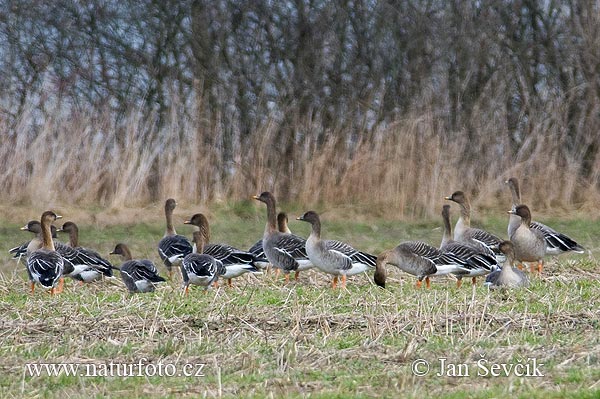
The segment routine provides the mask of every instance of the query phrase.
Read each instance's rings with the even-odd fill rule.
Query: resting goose
[[[193,251],[192,245],[185,236],[179,235],[177,234],[173,224],[173,212],[177,204],[175,200],[170,197],[165,203],[166,232],[158,244],[158,253],[167,269],[169,276],[171,276],[172,270],[172,266],[181,262],[182,259]]]
[[[37,282],[43,287],[51,290],[51,294],[55,294],[55,287],[63,273],[64,261],[62,257],[55,251],[54,244],[52,239],[50,226],[54,221],[61,217],[50,211],[45,211],[41,217],[42,246],[30,254],[27,260],[27,269],[31,284],[31,292],[34,293],[35,283]]]
[[[500,262],[504,260],[504,256],[499,250],[498,246],[502,240],[498,237],[482,229],[474,228],[470,227],[470,203],[466,195],[461,191],[456,191],[450,196],[444,198],[458,204],[460,208],[460,216],[456,223],[454,230],[454,240],[458,242],[480,248],[484,251],[493,251],[496,256],[496,259]]]
[[[500,244],[499,248],[506,256],[506,260],[501,270],[496,270],[489,274],[486,279],[486,285],[493,289],[503,287],[510,288],[521,287],[525,287],[529,285],[529,281],[526,275],[520,270],[514,268],[515,253],[513,244],[509,241],[505,241]]]
[[[194,226],[198,229],[195,233],[200,233],[203,243],[203,253],[211,256],[221,262],[226,267],[226,273],[221,277],[227,280],[229,286],[232,286],[231,279],[246,273],[261,273],[259,269],[254,265],[256,258],[252,253],[246,252],[235,248],[227,244],[209,244],[210,238],[210,228],[208,220],[202,213],[196,213],[188,220],[184,221],[184,224],[189,224]]]
[[[225,267],[221,261],[214,258],[213,256],[203,253],[204,249],[205,239],[201,231],[195,231],[193,234],[193,240],[195,248],[195,252],[187,255],[182,261],[180,266],[184,285],[184,295],[188,294],[190,284],[202,286],[206,289],[212,284],[217,282],[218,278],[225,275],[227,271]]]
[[[537,262],[537,272],[541,273],[543,266],[543,258],[546,254],[546,241],[541,231],[530,227],[531,221],[531,214],[529,208],[525,205],[519,205],[513,210],[508,211],[509,214],[518,216],[520,218],[518,227],[511,227],[512,233],[510,240],[514,247],[515,259],[520,262]],[[535,266],[531,265],[531,272],[535,272]]]
[[[254,255],[258,259],[254,262],[256,266],[262,269],[266,269],[269,265],[268,261],[266,258],[262,245],[262,238],[256,242],[248,251]],[[286,212],[279,212],[277,218],[278,230],[283,233],[291,234],[288,224],[288,218]]]
[[[408,241],[400,244],[393,249],[381,253],[377,258],[374,280],[377,285],[385,288],[386,276],[386,266],[390,264],[397,267],[401,270],[417,277],[417,288],[421,288],[422,280],[425,278],[427,288],[430,288],[430,277],[452,273],[464,272],[468,272],[461,262],[454,258],[441,252],[437,249],[421,241]]]
[[[452,239],[452,233],[450,221],[450,205],[444,205],[442,211],[442,216],[444,224],[444,231],[440,249],[441,252],[447,255],[452,256],[464,261],[464,267],[469,271],[453,273],[457,278],[457,288],[461,286],[463,277],[471,277],[473,286],[476,284],[476,277],[485,275],[498,268],[498,264],[493,252],[489,251],[483,251],[479,248],[457,242]]]
[[[312,264],[323,272],[334,275],[332,286],[335,290],[340,275],[342,288],[346,288],[346,280],[347,276],[357,274],[374,267],[376,263],[376,256],[356,250],[351,246],[345,243],[335,240],[321,240],[321,224],[319,216],[315,211],[309,211],[297,219],[311,224],[312,228],[311,232],[306,242],[306,252]]]
[[[127,244],[119,243],[109,255],[120,255],[125,262],[119,268],[122,279],[130,293],[141,292],[139,293],[153,292],[155,289],[155,283],[164,282],[164,278],[158,275],[157,269],[153,262],[147,259],[133,259]]]
[[[558,255],[567,252],[584,253],[585,249],[572,239],[569,237],[541,223],[531,220],[530,227],[534,229],[539,230],[543,233],[546,243],[546,253],[549,255]],[[509,187],[511,191],[512,201],[512,210],[515,210],[517,206],[521,204],[521,199],[518,180],[516,178],[512,177],[505,182]],[[509,219],[508,232],[508,236],[510,237],[515,229],[520,225],[520,219],[518,216],[511,214]]]
[[[279,232],[276,219],[276,201],[274,196],[269,192],[264,192],[257,196],[253,196],[252,198],[265,203],[267,207],[267,221],[263,238],[263,249],[270,264],[277,269],[283,271],[286,281],[289,282],[289,273],[293,271],[297,272],[314,266],[310,261],[306,253],[305,240],[293,234]],[[298,273],[295,274],[297,279]],[[302,266],[303,269],[298,269]]]
[[[112,270],[114,266],[95,251],[79,246],[79,233],[78,226],[73,222],[64,222],[62,228],[57,232],[64,232],[69,234],[69,245],[58,251],[74,265],[75,271],[69,276],[79,281],[88,282],[97,280],[104,276],[109,277],[113,276]]]

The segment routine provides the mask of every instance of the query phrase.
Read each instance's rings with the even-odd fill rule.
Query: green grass
[[[599,237],[598,224],[583,220],[559,220],[552,225],[577,238],[592,254],[548,258],[542,278],[534,278],[529,289],[504,293],[487,291],[482,285],[457,288],[451,278],[434,279],[431,290],[416,290],[413,278],[390,268],[387,290],[374,286],[370,275],[349,278],[347,291],[329,289],[330,278],[312,270],[301,275],[300,281],[285,286],[270,274],[238,278],[233,288],[224,287],[207,292],[192,288],[188,297],[182,297],[179,280],[168,282],[152,294],[129,295],[119,279],[80,286],[69,280],[64,294],[52,297],[41,290],[29,295],[24,267],[9,259],[5,250],[30,238],[13,223],[1,224],[0,311],[0,397],[243,397],[341,398],[348,397],[392,397],[493,398],[510,396],[528,398],[591,398],[600,396],[600,277],[594,237]],[[357,247],[376,254],[408,239],[423,239],[435,245],[442,236],[438,221],[407,223],[375,219],[370,221],[323,217],[323,234],[353,243]],[[27,362],[96,364],[118,363],[137,364],[141,359],[146,364],[176,365],[178,372],[184,364],[205,364],[202,377],[135,377],[29,376],[24,372]],[[165,228],[159,222],[80,226],[81,243],[107,254],[119,240],[128,243],[136,255],[158,260],[155,247]],[[262,209],[241,204],[217,209],[211,217],[213,241],[224,241],[247,248],[261,236],[264,225]],[[491,363],[518,363],[534,357],[542,366],[544,377],[477,377],[477,361],[483,358]],[[437,376],[439,359],[443,357],[449,362],[468,364],[470,377]],[[486,218],[477,222],[504,237],[506,219]],[[420,378],[411,372],[412,363],[422,358],[432,365],[429,374]],[[298,215],[290,214],[290,226],[296,233],[307,236],[308,226],[292,219]],[[177,226],[180,233],[189,234],[188,226]]]

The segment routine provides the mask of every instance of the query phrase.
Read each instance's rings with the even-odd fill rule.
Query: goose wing
[[[572,239],[564,234],[560,233],[546,225],[535,221],[530,224],[531,229],[539,231],[543,234],[547,247],[547,251],[551,254],[556,254],[564,252],[571,251],[578,253],[584,253],[585,249]]]

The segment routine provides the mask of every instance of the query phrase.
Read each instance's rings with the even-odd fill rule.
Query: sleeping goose
[[[154,292],[156,283],[166,281],[163,277],[159,276],[155,265],[149,259],[134,260],[130,251],[126,244],[118,243],[110,254],[113,255],[120,255],[125,262],[119,268],[122,279],[130,293],[141,292],[139,293]]]
[[[531,214],[529,208],[525,205],[519,205],[513,210],[508,211],[508,214],[515,215],[519,218],[517,227],[512,226],[510,229],[512,232],[510,239],[514,247],[515,259],[520,262],[537,262],[537,272],[541,273],[543,266],[543,258],[546,254],[546,241],[541,231],[530,227],[531,223]],[[532,263],[530,271],[535,272],[535,267]],[[510,223],[516,223],[515,219]]]
[[[191,244],[185,236],[179,235],[177,234],[173,224],[173,212],[177,204],[175,200],[170,198],[166,201],[165,206],[166,230],[163,237],[158,244],[158,251],[161,258],[167,269],[169,276],[171,276],[172,270],[172,266],[181,262],[181,260],[193,250]]]
[[[193,240],[195,248],[195,252],[188,254],[182,261],[180,266],[184,285],[184,294],[187,296],[190,284],[202,286],[206,289],[218,280],[219,276],[225,275],[227,271],[225,267],[221,261],[214,258],[213,256],[203,253],[205,241],[204,236],[200,230],[193,233]]]
[[[440,249],[443,254],[454,256],[464,261],[464,266],[469,272],[462,272],[453,273],[457,278],[457,288],[461,286],[463,277],[471,277],[473,286],[476,284],[476,277],[485,275],[498,268],[498,264],[493,252],[489,251],[482,251],[479,247],[475,247],[454,241],[452,238],[452,233],[450,221],[450,205],[444,205],[442,211],[442,216],[444,224],[444,231]]]
[[[256,259],[254,255],[248,252],[237,249],[227,244],[221,244],[209,243],[210,239],[210,227],[207,218],[202,213],[196,213],[188,220],[184,221],[184,224],[189,224],[195,226],[203,239],[203,253],[211,256],[221,262],[226,267],[226,273],[221,277],[227,280],[229,286],[232,286],[231,279],[246,273],[261,273],[259,269],[254,265]]]
[[[348,244],[334,240],[321,240],[321,224],[319,216],[315,211],[309,211],[297,219],[311,224],[312,228],[311,232],[306,242],[306,251],[310,260],[314,266],[326,273],[334,275],[332,284],[332,288],[336,288],[338,280],[338,276],[341,276],[341,287],[345,289],[347,276],[357,274],[374,267],[376,263],[376,257],[370,254],[358,251]]]
[[[31,291],[33,294],[36,282],[45,288],[51,290],[51,294],[55,294],[55,287],[63,273],[64,261],[62,257],[55,251],[54,244],[52,239],[50,226],[54,221],[61,217],[50,211],[45,211],[41,217],[42,247],[31,252],[27,260],[27,269],[31,284]]]
[[[279,232],[277,227],[276,214],[276,201],[274,196],[269,192],[264,192],[257,196],[253,196],[252,198],[265,203],[267,207],[267,221],[263,238],[263,249],[270,264],[277,269],[283,271],[286,282],[289,282],[289,273],[293,271],[297,272],[301,264],[303,268],[309,268],[314,266],[310,261],[306,253],[305,240],[293,234]]]
[[[546,243],[546,253],[549,255],[558,255],[567,252],[584,253],[585,249],[572,239],[569,237],[541,223],[532,220],[529,226],[534,229],[539,230],[543,233]],[[521,203],[521,199],[518,180],[513,177],[504,182],[510,187],[512,199],[512,211]],[[520,224],[520,218],[516,215],[511,214],[509,219],[508,232],[509,238],[512,234],[513,230],[517,228]]]
[[[385,288],[386,276],[386,266],[390,264],[397,267],[401,270],[417,277],[417,288],[421,288],[422,280],[425,279],[427,288],[430,288],[430,277],[452,273],[465,273],[470,271],[463,264],[464,262],[458,260],[454,257],[443,253],[437,249],[421,241],[408,241],[400,244],[393,249],[382,252],[377,258],[374,280],[377,285]]]
[[[255,265],[261,269],[265,269],[269,267],[269,264],[264,253],[262,245],[262,238],[256,242],[248,251],[257,257],[257,261],[255,261]],[[288,224],[288,218],[286,212],[279,212],[277,215],[278,230],[283,233],[291,234]]]
[[[90,282],[100,279],[103,275],[107,277],[112,277],[112,270],[114,267],[110,262],[105,259],[98,253],[92,250],[79,246],[79,233],[78,226],[73,222],[68,221],[64,223],[62,227],[58,232],[65,232],[69,234],[69,246],[67,246],[59,252],[74,265],[76,271],[69,276],[81,282]]]
[[[499,248],[506,256],[506,260],[501,270],[496,270],[489,274],[486,279],[486,285],[491,289],[503,287],[508,288],[525,287],[529,285],[529,281],[526,275],[521,270],[514,268],[515,253],[513,244],[509,241],[505,241],[500,244]]]
[[[477,247],[479,247],[484,251],[492,250],[496,256],[499,263],[504,260],[504,256],[500,251],[498,246],[502,240],[498,237],[482,229],[474,228],[470,227],[470,203],[466,195],[461,191],[456,191],[450,196],[444,198],[458,204],[460,208],[460,216],[456,223],[454,230],[454,240],[458,242]]]

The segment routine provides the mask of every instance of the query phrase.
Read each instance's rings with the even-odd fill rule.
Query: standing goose
[[[139,293],[153,292],[155,289],[155,283],[164,282],[164,278],[158,275],[157,269],[153,262],[147,259],[133,259],[127,244],[119,243],[109,255],[120,255],[125,262],[119,268],[122,279],[130,293],[141,292]]]
[[[521,287],[525,287],[529,285],[529,281],[526,275],[521,270],[514,268],[515,253],[513,243],[509,241],[505,241],[500,244],[499,248],[506,256],[506,260],[501,270],[496,270],[489,274],[486,279],[486,285],[493,289],[503,287],[510,288]]]
[[[194,233],[200,233],[203,243],[203,253],[212,256],[223,264],[226,269],[226,273],[221,278],[228,280],[228,285],[231,286],[231,279],[246,273],[261,273],[259,269],[254,265],[256,259],[253,254],[235,248],[227,244],[209,244],[210,240],[210,227],[207,219],[201,212],[193,215],[191,219],[184,221],[184,224],[189,224],[195,226],[198,230]]]
[[[213,256],[203,253],[204,249],[205,239],[201,231],[195,231],[193,234],[193,240],[195,248],[195,252],[187,255],[182,261],[180,266],[184,285],[184,295],[188,294],[190,284],[202,286],[206,289],[213,283],[216,283],[219,277],[225,275],[227,271],[225,267],[221,261],[214,258]]]
[[[310,260],[317,268],[326,273],[333,274],[332,288],[336,288],[338,280],[338,276],[341,276],[341,282],[342,288],[346,288],[346,280],[347,276],[357,274],[374,267],[376,263],[376,257],[370,254],[358,251],[348,244],[334,240],[321,240],[321,224],[319,216],[315,211],[309,211],[297,219],[311,224],[312,228],[311,232],[306,242],[306,251]]]
[[[26,242],[16,247],[10,249],[9,252],[13,255],[12,258],[17,260],[17,264],[22,257],[26,257],[32,252],[37,249],[41,248],[42,242],[42,234],[40,221],[36,220],[31,220],[24,226],[19,229],[22,231],[28,231],[34,234],[36,236],[31,240]],[[52,237],[56,238],[55,232],[57,232],[55,228],[51,230],[52,232]],[[51,228],[55,226],[52,225]]]
[[[452,239],[452,233],[450,221],[450,205],[444,205],[442,211],[442,216],[444,224],[444,232],[440,248],[441,252],[447,255],[453,256],[464,261],[464,267],[469,271],[453,273],[457,278],[457,288],[461,286],[463,277],[471,277],[473,286],[476,284],[476,277],[488,274],[493,270],[499,267],[493,251],[483,251],[478,247],[471,246],[457,242]]]
[[[313,267],[306,253],[306,241],[298,236],[292,234],[279,232],[278,230],[276,216],[276,201],[273,195],[269,192],[264,192],[257,196],[253,196],[252,198],[265,203],[267,207],[267,221],[263,238],[263,249],[270,264],[275,268],[282,271],[285,275],[286,282],[289,282],[289,273],[292,271],[298,272],[301,263],[306,268]]]
[[[519,205],[513,210],[508,211],[509,214],[518,216],[520,220],[518,226],[512,228],[512,233],[510,240],[514,247],[515,259],[520,262],[537,262],[537,272],[541,273],[543,266],[543,258],[546,254],[546,241],[541,231],[530,227],[531,223],[531,214],[529,208],[525,205]],[[529,270],[533,273],[536,267],[532,264]]]
[[[65,232],[69,234],[69,246],[65,246],[63,257],[68,258],[73,265],[76,271],[71,277],[82,282],[89,282],[100,279],[103,275],[107,277],[112,277],[112,270],[114,267],[110,262],[105,259],[98,253],[92,250],[79,246],[79,233],[78,226],[73,222],[68,221],[64,223],[62,227],[58,232]]]
[[[256,266],[262,269],[265,269],[269,267],[269,264],[264,253],[262,245],[262,238],[256,242],[248,251],[254,255],[258,259],[255,263]],[[288,215],[284,212],[279,212],[277,215],[278,232],[279,231],[283,233],[291,234],[288,224]]]
[[[422,280],[425,278],[427,288],[430,288],[430,277],[433,276],[469,271],[463,265],[464,262],[458,260],[451,256],[444,254],[437,249],[421,241],[408,241],[400,244],[393,249],[382,252],[377,258],[374,280],[377,285],[385,288],[386,276],[386,266],[390,264],[397,267],[401,270],[417,277],[417,288],[421,288]]]
[[[191,253],[193,249],[192,246],[186,237],[177,234],[173,224],[173,212],[177,204],[175,200],[170,198],[166,201],[165,206],[166,230],[163,237],[158,244],[158,253],[167,269],[169,276],[171,276],[173,263],[174,264],[180,263],[185,256]]]
[[[496,254],[496,258],[499,262],[504,260],[504,256],[501,252],[498,247],[502,240],[498,237],[482,229],[474,228],[470,227],[470,203],[466,195],[461,191],[456,191],[450,196],[444,198],[458,204],[460,208],[460,216],[454,228],[454,240],[458,242],[477,247],[479,247],[484,251],[492,250]]]
[[[63,258],[55,251],[54,244],[52,239],[50,226],[54,221],[61,217],[50,211],[45,211],[41,217],[42,246],[30,254],[27,260],[27,269],[31,284],[31,292],[34,293],[35,283],[37,282],[43,287],[51,290],[51,294],[55,293],[55,287],[62,275],[64,266]]]
[[[566,252],[584,253],[585,249],[572,239],[564,234],[560,233],[546,225],[532,220],[529,226],[534,229],[539,230],[543,233],[546,243],[546,253],[549,255],[559,255]],[[512,210],[515,210],[517,206],[521,204],[521,199],[518,180],[516,178],[512,177],[504,182],[510,187],[512,198]],[[516,215],[511,214],[509,219],[508,232],[508,236],[510,237],[515,229],[520,225],[520,218]]]

